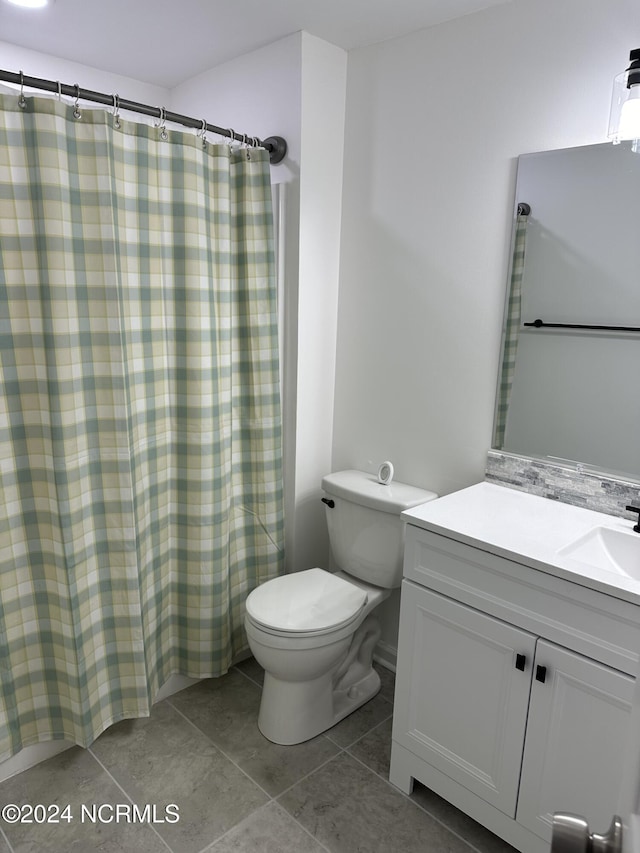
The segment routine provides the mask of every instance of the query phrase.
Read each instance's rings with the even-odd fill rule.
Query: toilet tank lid
[[[356,470],[350,469],[326,475],[322,480],[322,487],[325,492],[335,497],[339,497],[370,508],[395,514],[399,514],[408,509],[437,498],[437,493],[393,480],[389,485],[384,485],[378,482],[376,475]]]

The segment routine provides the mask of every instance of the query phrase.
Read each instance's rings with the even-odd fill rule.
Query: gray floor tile
[[[278,801],[319,841],[334,853],[396,853],[401,850],[405,853],[470,853],[467,845],[447,830],[394,788],[345,753],[341,754],[281,796]]]
[[[208,738],[196,729],[165,701],[153,707],[151,718],[124,721],[110,728],[90,748],[136,804],[152,803],[163,809],[167,803],[178,804],[180,815],[179,822],[155,827],[170,846],[181,853],[195,853],[211,843],[267,800],[266,795],[214,746]]]
[[[276,802],[271,802],[245,820],[207,850],[207,853],[301,853],[324,853],[326,849],[317,842],[282,808]]]
[[[326,732],[326,737],[345,749],[367,733],[373,728],[392,715],[393,709],[389,703],[378,694],[373,698]]]
[[[444,823],[481,853],[517,853],[513,847],[497,837],[464,813],[429,789],[416,782],[410,798],[434,817]]]
[[[2,803],[57,805],[62,811],[68,803],[70,820],[64,819],[55,824],[4,824],[3,828],[15,853],[86,853],[93,850],[102,853],[159,853],[168,849],[148,825],[115,820],[103,823],[82,818],[82,804],[88,808],[103,806],[101,813],[106,822],[113,817],[114,811],[110,808],[118,804],[129,805],[128,800],[90,753],[79,748],[72,748],[0,784],[0,799]]]
[[[264,680],[264,670],[253,657],[251,657],[237,664],[235,668],[236,668],[249,678],[261,686]]]
[[[392,730],[392,718],[389,718],[351,746],[348,751],[374,771],[388,780],[391,750]]]
[[[132,853],[170,853],[195,853],[204,849],[211,853],[388,853],[470,853],[471,847],[479,853],[516,853],[512,848],[448,803],[418,783],[410,800],[386,782],[390,755],[394,674],[378,665],[383,687],[376,697],[325,734],[305,744],[289,747],[272,744],[258,732],[257,719],[263,672],[254,659],[246,660],[224,677],[200,683],[154,707],[151,718],[120,723],[107,731],[88,751],[74,748],[0,785],[0,802],[70,804],[74,821],[55,825],[5,825],[9,845],[0,832],[0,853]],[[178,825],[156,824],[154,829],[142,823],[80,823],[81,805],[123,804],[131,809],[131,800],[140,808],[154,803],[161,818],[167,802],[175,802],[181,811]],[[92,756],[92,750],[109,772]]]
[[[168,700],[229,756],[243,770],[272,796],[277,795],[318,767],[338,751],[336,745],[321,736],[296,746],[282,746],[271,743],[259,731],[257,721],[261,690],[239,673],[233,671],[221,678],[204,681],[175,695]]]

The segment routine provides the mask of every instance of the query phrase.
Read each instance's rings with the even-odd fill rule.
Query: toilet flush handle
[[[320,500],[324,503],[330,508],[334,508],[335,506],[335,502],[331,499],[324,497]]]

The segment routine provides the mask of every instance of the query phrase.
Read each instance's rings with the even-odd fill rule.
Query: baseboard
[[[373,657],[376,662],[395,673],[396,671],[397,655],[397,651],[396,647],[390,645],[380,640],[375,648]]]
[[[65,740],[59,740],[36,744],[23,748],[20,752],[0,763],[0,783],[38,764],[43,762],[72,747],[74,744]]]

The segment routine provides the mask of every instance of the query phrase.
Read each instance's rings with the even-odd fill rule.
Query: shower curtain
[[[514,233],[509,294],[504,325],[502,360],[496,415],[494,447],[499,450],[504,448],[507,421],[515,368],[521,320],[522,290],[526,242],[527,214],[517,213]]]
[[[251,588],[283,571],[282,458],[271,197],[268,153],[203,142],[198,136],[126,121],[101,110],[79,110],[56,99],[28,98],[23,109],[15,95],[0,96],[0,759],[36,742],[65,738],[85,747],[116,720],[147,715],[155,692],[172,673],[201,677],[223,674],[246,643],[242,625],[244,601]]]

